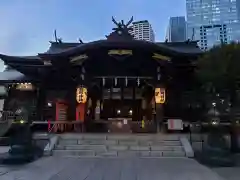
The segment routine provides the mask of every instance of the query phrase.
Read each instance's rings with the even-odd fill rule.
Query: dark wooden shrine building
[[[189,90],[194,82],[194,62],[201,53],[196,42],[189,41],[172,43],[170,42],[164,42],[156,43],[133,39],[129,32],[128,26],[131,21],[126,24],[114,22],[116,26],[110,35],[106,36],[106,39],[87,43],[68,43],[57,40],[53,42],[47,52],[32,56],[21,57],[4,55],[1,53],[0,57],[10,69],[0,74],[0,84],[8,86],[8,95],[5,101],[4,109],[14,111],[20,108],[26,108],[30,120],[38,122],[79,122],[79,124],[84,124],[84,131],[119,131],[142,132],[156,131],[157,124],[161,124],[165,118],[184,118],[182,115],[181,101],[182,93]]]

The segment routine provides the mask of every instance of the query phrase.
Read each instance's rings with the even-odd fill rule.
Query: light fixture
[[[216,104],[215,101],[214,103],[213,101],[212,106],[214,106],[215,108]]]
[[[118,122],[117,125],[118,128],[122,128],[123,124],[120,122]]]
[[[218,125],[220,123],[218,121],[214,120],[212,121],[212,125]]]
[[[117,110],[117,114],[120,114],[121,112],[121,110]]]
[[[133,112],[130,108],[129,113],[129,115],[132,115]]]
[[[33,85],[30,83],[17,83],[16,88],[17,89],[23,91],[30,91],[34,89]]]
[[[24,124],[26,122],[24,120],[20,120],[20,124]]]
[[[47,105],[48,107],[52,107],[52,103],[50,102],[48,102]]]

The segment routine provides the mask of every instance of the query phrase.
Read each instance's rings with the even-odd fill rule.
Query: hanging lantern
[[[86,103],[87,99],[87,89],[83,87],[78,87],[76,91],[76,101],[79,103]]]
[[[163,104],[164,103],[166,98],[164,97],[166,97],[165,92],[165,88],[155,88],[155,100],[156,104]]]
[[[128,78],[126,76],[125,81],[125,86],[129,85],[128,84]]]
[[[115,86],[117,86],[117,78],[115,78],[114,81]]]

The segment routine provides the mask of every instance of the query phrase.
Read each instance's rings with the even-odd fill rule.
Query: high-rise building
[[[183,16],[179,16],[181,17],[170,17],[169,22],[169,23],[166,34],[166,39],[170,42],[178,42],[185,41],[186,39],[186,24],[185,17]]]
[[[187,20],[187,38],[195,40],[199,40],[199,45],[202,50],[206,50],[210,49],[214,45],[222,43],[229,43],[233,41],[240,41],[240,0],[186,0]]]
[[[131,34],[133,35],[135,39],[140,40],[144,40],[153,42],[155,41],[155,37],[154,32],[151,25],[147,20],[142,20],[144,21],[139,21],[133,22],[131,27],[133,27],[131,28],[134,30],[130,31],[130,35]]]

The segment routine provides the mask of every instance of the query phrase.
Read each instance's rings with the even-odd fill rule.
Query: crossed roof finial
[[[130,20],[125,24],[123,20],[122,20],[119,22],[117,22],[114,18],[113,16],[112,19],[113,23],[118,27],[112,29],[116,31],[117,30],[130,30],[130,28],[128,27],[133,21],[133,15]]]

